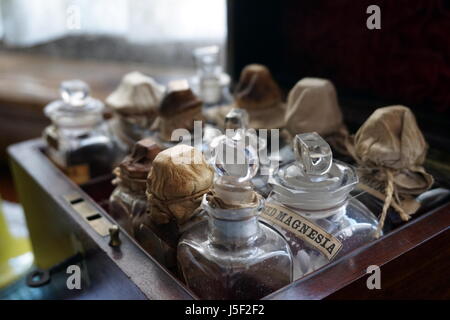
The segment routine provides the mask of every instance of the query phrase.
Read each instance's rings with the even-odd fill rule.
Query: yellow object
[[[49,194],[49,191],[42,187],[21,165],[12,158],[11,164],[15,185],[22,205],[24,210],[33,251],[35,266],[41,269],[48,269],[72,256],[76,254],[79,246],[70,224],[63,210]]]
[[[31,245],[28,237],[24,236],[14,236],[6,219],[2,201],[0,197],[0,288],[4,287],[9,285],[22,276],[31,266],[33,262],[33,256],[31,252]]]

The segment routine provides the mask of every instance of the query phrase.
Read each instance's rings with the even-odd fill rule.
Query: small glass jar
[[[205,107],[211,107],[230,104],[232,101],[232,97],[229,90],[230,79],[229,75],[223,72],[219,59],[220,52],[218,46],[209,46],[195,49],[193,53],[197,74],[191,80],[191,85],[194,91],[203,101]]]
[[[47,143],[48,156],[58,166],[76,183],[82,184],[98,176],[111,173],[112,169],[116,164],[121,154],[112,138],[106,123],[103,118],[103,103],[89,96],[89,86],[80,80],[63,81],[60,88],[62,100],[54,101],[45,107],[45,115],[51,119],[52,125],[46,128],[44,132],[44,138]]]
[[[278,289],[288,285],[292,280],[292,258],[290,249],[283,237],[271,228],[258,221],[258,216],[264,206],[264,199],[253,191],[249,180],[255,175],[258,169],[258,161],[250,149],[242,154],[247,156],[248,163],[231,163],[224,158],[215,156],[211,159],[218,175],[215,182],[213,191],[205,195],[202,202],[202,207],[208,214],[208,221],[197,225],[183,235],[178,245],[177,259],[180,272],[188,287],[202,299],[259,299]],[[226,149],[240,153],[239,143],[229,138],[221,142],[227,144]]]
[[[137,142],[134,146],[131,154],[124,159],[114,171],[116,178],[113,182],[117,186],[112,193],[109,200],[109,213],[130,235],[134,236],[136,231],[148,209],[148,204],[146,194],[147,177],[152,165],[152,161],[161,150],[161,149],[150,137]]]
[[[147,178],[147,199],[149,207],[149,211],[143,218],[135,235],[138,242],[144,250],[154,257],[157,261],[176,274],[176,250],[179,239],[182,234],[196,224],[204,220],[204,211],[199,208],[203,195],[209,191],[213,181],[213,171],[205,161],[201,152],[195,148],[185,145],[178,145],[160,152],[152,162],[152,168]]]
[[[267,201],[266,208],[260,219],[272,226],[284,235],[290,245],[294,258],[294,279],[297,279],[317,269],[335,259],[375,239],[377,226],[377,219],[361,202],[349,195],[359,181],[354,168],[342,162],[333,159],[330,147],[317,133],[297,134],[294,140],[294,152],[297,160],[280,168],[270,177],[269,182],[273,188],[272,192]]]

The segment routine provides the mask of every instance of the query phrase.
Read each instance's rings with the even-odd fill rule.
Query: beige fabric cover
[[[285,115],[285,119],[286,129],[293,138],[297,133],[316,132],[323,137],[331,144],[333,148],[342,153],[346,153],[345,148],[345,140],[348,135],[348,132],[343,122],[343,118],[341,110],[339,106],[336,91],[334,86],[328,79],[312,78],[303,78],[292,88],[288,95],[287,108]]]
[[[158,108],[164,93],[165,87],[157,83],[154,79],[136,71],[125,75],[117,89],[108,96],[106,100],[106,104],[113,109],[116,114],[124,121],[145,128],[149,127],[152,124],[156,117],[158,112]]]
[[[152,162],[152,168],[149,174],[147,182],[147,195],[150,206],[150,217],[152,222],[156,224],[165,224],[175,220],[178,225],[185,223],[194,215],[195,211],[200,205],[203,194],[207,193],[212,185],[214,174],[213,170],[205,160],[201,152],[191,146],[183,145],[177,145],[177,146],[167,149],[159,153]]]
[[[418,195],[430,188],[433,183],[433,178],[422,166],[426,158],[427,144],[412,112],[408,107],[398,105],[385,107],[377,109],[366,121],[357,132],[355,136],[350,139],[348,145],[350,152],[360,167],[361,181],[385,196],[385,207],[382,214],[381,229],[387,208],[392,205],[399,213],[403,220],[408,220],[413,213],[418,209],[418,205],[412,196]]]

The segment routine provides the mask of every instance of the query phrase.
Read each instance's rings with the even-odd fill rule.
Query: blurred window
[[[0,35],[5,45],[19,47],[33,46],[71,35],[86,35],[113,36],[122,37],[133,43],[145,44],[171,42],[185,42],[194,41],[223,43],[226,35],[225,0],[78,0],[0,0]]]

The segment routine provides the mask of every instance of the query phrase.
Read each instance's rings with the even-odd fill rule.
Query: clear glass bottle
[[[148,213],[143,218],[135,234],[136,239],[143,249],[151,255],[160,263],[176,274],[176,248],[181,235],[193,226],[205,219],[204,211],[199,208],[204,194],[209,191],[213,181],[214,174],[212,169],[203,157],[202,153],[193,147],[185,145],[178,145],[160,152],[152,163],[152,168],[147,178],[147,188],[146,192],[149,209]]]
[[[330,147],[317,133],[297,134],[294,139],[294,153],[296,157],[296,161],[281,167],[270,177],[269,181],[273,189],[267,201],[265,210],[261,216],[261,220],[271,225],[284,235],[288,242],[295,258],[294,263],[294,279],[297,279],[323,266],[331,260],[341,256],[371,241],[376,238],[377,218],[360,202],[349,195],[359,181],[354,168],[342,162],[333,159]]]
[[[44,136],[48,146],[47,151],[50,158],[74,181],[79,184],[84,183],[93,178],[105,174],[110,174],[121,154],[112,138],[106,123],[103,118],[103,103],[89,96],[89,88],[87,84],[79,80],[63,81],[60,88],[62,100],[54,101],[45,107],[45,114],[52,120],[52,125],[45,129]]]
[[[230,79],[229,75],[223,72],[219,59],[220,55],[220,51],[218,46],[209,46],[195,49],[193,53],[197,74],[191,80],[191,85],[194,91],[203,101],[205,107],[210,107],[228,104],[232,102],[232,97],[229,90]]]
[[[177,260],[180,272],[188,287],[202,299],[259,299],[278,289],[288,285],[292,280],[292,256],[288,245],[281,235],[269,227],[258,221],[258,216],[264,206],[264,199],[253,191],[250,180],[256,173],[258,169],[258,161],[256,155],[249,149],[240,149],[240,142],[230,139],[226,139],[217,147],[218,151],[211,159],[218,175],[212,191],[204,196],[201,207],[208,213],[208,221],[197,225],[185,233],[178,244]],[[243,163],[226,161],[227,157],[221,157],[221,147],[228,151],[232,151],[245,157],[247,161]]]
[[[137,142],[134,146],[131,154],[124,159],[114,171],[116,178],[112,182],[117,186],[112,193],[109,200],[109,214],[133,237],[137,229],[148,209],[148,204],[146,195],[147,177],[152,165],[152,161],[162,149],[150,138],[146,138]]]

